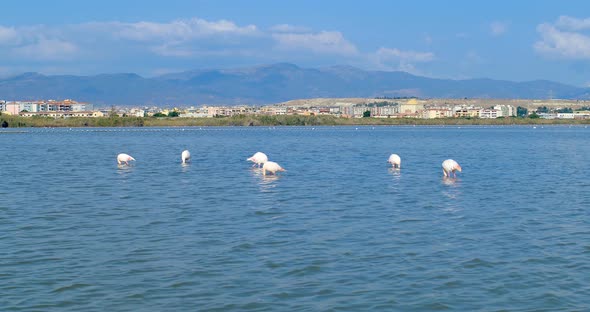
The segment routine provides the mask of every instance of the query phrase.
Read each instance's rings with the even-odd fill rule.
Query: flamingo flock
[[[276,175],[277,172],[286,171],[285,169],[281,167],[278,163],[272,161],[268,161],[268,159],[267,155],[261,152],[256,152],[254,155],[247,159],[247,161],[250,161],[254,163],[252,167],[257,166],[258,166],[258,168],[262,167],[262,172],[264,176],[266,175],[267,171],[271,174]]]
[[[246,160],[253,163],[252,167],[262,168],[263,177],[267,175],[267,171],[271,175],[275,175],[279,172],[287,171],[278,164],[278,163],[268,160],[268,156],[262,152],[257,152]],[[442,162],[443,176],[445,178],[457,178],[457,171],[462,172],[462,168],[454,159],[448,159]],[[391,154],[387,161],[395,170],[401,170],[401,157],[397,154]],[[117,161],[118,165],[124,165],[129,166],[129,161],[135,161],[135,158],[125,153],[121,153],[117,155]],[[184,165],[190,161],[191,155],[187,149],[181,152],[181,163]]]

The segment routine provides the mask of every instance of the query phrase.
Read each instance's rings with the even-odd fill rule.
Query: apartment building
[[[420,118],[426,119],[443,118],[448,118],[453,117],[453,111],[451,108],[445,107],[433,107],[429,108],[425,108],[425,109],[421,111]]]

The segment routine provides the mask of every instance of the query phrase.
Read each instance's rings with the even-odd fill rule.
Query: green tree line
[[[406,118],[374,118],[368,116],[364,118],[341,118],[333,116],[278,115],[274,116],[258,115],[241,115],[215,118],[151,117],[110,117],[88,118],[75,117],[67,118],[27,117],[5,115],[0,115],[0,126],[5,127],[127,127],[151,127],[155,126],[162,127],[187,126],[317,126],[356,125],[508,125],[531,124],[590,124],[590,120],[579,120],[541,119],[531,113],[528,118],[509,117],[494,119],[466,118],[450,118],[428,119]]]

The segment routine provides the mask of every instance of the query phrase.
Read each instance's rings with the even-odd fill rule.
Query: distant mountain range
[[[107,105],[186,105],[219,104],[235,105],[242,104],[264,104],[275,103],[296,99],[328,97],[384,97],[414,96],[426,98],[494,98],[539,99],[555,98],[570,99],[590,99],[590,90],[545,80],[520,82],[486,79],[475,79],[459,80],[427,78],[397,71],[368,71],[348,66],[337,66],[322,68],[303,68],[286,63],[243,68],[199,70],[168,74],[150,78],[145,78],[135,74],[104,74],[92,76],[55,75],[48,76],[36,73],[27,73],[12,77],[0,79],[0,99],[9,100],[62,99],[68,98],[93,103],[98,106]]]

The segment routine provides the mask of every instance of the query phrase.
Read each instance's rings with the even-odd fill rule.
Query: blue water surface
[[[4,129],[0,131],[0,306],[2,311],[417,311],[445,310],[466,311],[590,311],[590,128],[569,126],[473,127],[386,127],[285,127]],[[265,177],[245,159],[260,150],[288,171]],[[464,170],[456,180],[442,178],[441,161],[450,158],[457,160]],[[137,159],[131,166],[117,166],[116,155],[124,151]],[[392,152],[402,157],[401,171],[391,170],[386,162]],[[190,165],[180,165],[180,153],[189,148],[193,157]]]

